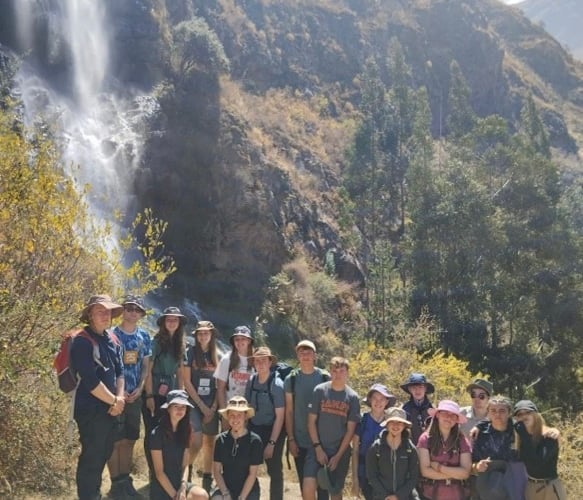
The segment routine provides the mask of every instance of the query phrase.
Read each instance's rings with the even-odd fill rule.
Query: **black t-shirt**
[[[224,480],[232,498],[236,498],[240,496],[244,484],[249,474],[249,467],[255,465],[260,465],[263,461],[263,446],[260,437],[253,432],[249,432],[235,441],[229,431],[217,435],[214,453],[214,461],[222,464]],[[259,493],[259,484],[257,478],[251,492]]]
[[[151,434],[150,445],[150,450],[161,450],[163,459],[164,471],[170,481],[176,490],[179,488],[181,483],[182,469],[182,465],[185,448],[177,443],[175,436],[168,437],[160,426],[154,428]],[[167,500],[171,498],[161,486],[154,475],[153,475],[150,487],[150,500]]]

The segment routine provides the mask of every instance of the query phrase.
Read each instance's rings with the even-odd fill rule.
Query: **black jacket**
[[[372,488],[374,500],[383,500],[389,495],[396,495],[399,500],[419,500],[415,487],[419,478],[419,462],[416,448],[410,440],[402,441],[400,447],[393,452],[386,442],[387,430],[383,430],[368,451],[366,457],[366,473],[368,481]]]

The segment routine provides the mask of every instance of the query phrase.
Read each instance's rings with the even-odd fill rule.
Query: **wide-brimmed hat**
[[[146,313],[146,309],[142,298],[138,296],[132,295],[126,295],[123,300],[122,302],[122,306],[130,305],[134,305],[138,307],[144,314]]]
[[[525,411],[534,412],[538,413],[538,409],[537,407],[532,401],[528,400],[522,400],[520,401],[519,401],[514,405],[513,414],[514,415],[521,411]]]
[[[121,315],[123,311],[123,306],[114,302],[109,295],[95,295],[90,297],[80,315],[80,321],[85,323],[89,323],[89,312],[91,308],[95,305],[99,304],[103,306],[107,309],[111,311],[111,317],[113,318],[117,317]]]
[[[183,390],[173,390],[168,392],[165,403],[160,406],[162,408],[168,408],[170,405],[175,404],[179,405],[188,406],[194,409],[194,407],[189,401],[187,392]]]
[[[340,477],[333,477],[336,475],[331,471],[329,470],[328,466],[324,466],[319,469],[317,476],[317,480],[318,486],[322,489],[327,490],[331,496],[336,496],[341,493],[342,489],[342,482]],[[335,484],[339,482],[341,484]]]
[[[249,327],[242,325],[244,326],[237,326],[234,330],[229,340],[232,346],[234,347],[234,339],[236,336],[240,336],[251,339],[250,340],[253,345],[254,340],[252,336],[251,331]]]
[[[245,412],[248,418],[252,418],[255,414],[254,408],[250,406],[245,398],[241,396],[233,396],[228,402],[226,407],[222,409],[218,410],[220,414],[224,416],[228,411],[232,411]]]
[[[255,349],[251,358],[268,357],[270,358],[272,364],[276,363],[278,358],[274,355],[273,355],[269,347],[263,346],[262,346]]]
[[[411,429],[412,423],[407,419],[407,415],[405,411],[401,408],[395,407],[391,407],[386,409],[384,413],[384,417],[381,423],[381,427],[385,427],[388,423],[392,421],[399,422],[404,424]]]
[[[449,400],[443,400],[439,402],[439,403],[437,408],[429,408],[428,411],[429,416],[433,417],[440,411],[445,411],[458,415],[458,424],[463,424],[467,422],[467,417],[461,413],[459,405],[453,401]]]
[[[434,393],[435,389],[433,384],[429,382],[424,374],[420,373],[412,373],[408,378],[406,382],[399,386],[404,392],[410,393],[408,387],[411,385],[417,385],[422,384],[426,386],[426,394],[430,394]]]
[[[489,397],[493,392],[493,383],[484,379],[476,378],[473,383],[469,384],[466,388],[467,392],[470,392],[474,389],[481,389],[485,391]]]
[[[161,327],[164,321],[165,321],[165,317],[170,316],[177,316],[180,322],[180,326],[184,326],[187,322],[186,316],[182,314],[180,309],[177,307],[171,306],[164,309],[163,313],[157,320],[157,325]]]
[[[210,321],[204,320],[202,320],[197,322],[195,329],[193,330],[193,334],[195,334],[199,331],[211,331],[215,335],[216,331],[214,324]]]
[[[301,341],[295,346],[295,351],[297,352],[300,348],[304,347],[308,348],[312,350],[313,350],[315,354],[317,352],[315,344],[311,341],[306,339]]]
[[[396,403],[397,398],[388,391],[387,387],[379,383],[374,383],[370,388],[366,397],[361,402],[371,407],[370,400],[373,393],[376,392],[380,393],[383,396],[388,399],[387,405],[384,408],[388,408],[392,406]]]

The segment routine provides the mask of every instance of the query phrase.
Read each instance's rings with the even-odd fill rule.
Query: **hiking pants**
[[[566,500],[567,496],[563,485],[560,479],[545,480],[545,481],[529,479],[526,487],[525,496],[526,500]]]
[[[283,428],[274,447],[272,458],[265,460],[267,471],[270,477],[270,500],[283,500],[283,471],[282,458],[285,441],[285,433]],[[267,446],[271,435],[272,426],[257,426],[250,423],[249,430],[259,435],[262,441],[264,450]]]
[[[112,453],[113,449],[116,427],[116,419],[108,414],[103,408],[94,408],[86,409],[82,408],[75,411],[75,417],[78,427],[81,446],[81,453],[79,457],[76,474],[77,490],[79,500],[93,500],[100,497],[102,475],[106,464]]]
[[[297,457],[294,457],[294,461],[295,463],[300,486],[300,490],[302,488],[304,476],[304,467],[308,450],[308,448],[304,448],[298,447],[299,452]],[[317,490],[317,500],[329,500],[329,496],[328,491],[318,487]]]

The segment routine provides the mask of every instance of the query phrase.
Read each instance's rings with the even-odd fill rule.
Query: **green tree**
[[[446,122],[447,131],[449,136],[458,139],[472,131],[476,120],[476,116],[472,109],[470,102],[470,89],[458,63],[454,60],[450,65],[450,83],[448,97],[448,116]]]

